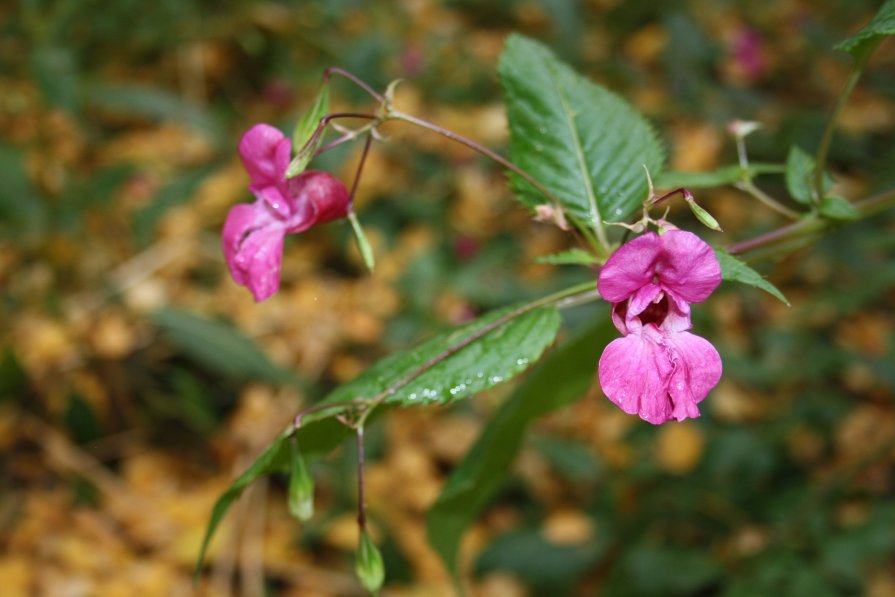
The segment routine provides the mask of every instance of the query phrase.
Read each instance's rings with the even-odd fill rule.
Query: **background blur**
[[[506,130],[495,69],[504,36],[514,29],[543,40],[580,71],[617,91],[657,123],[675,169],[706,170],[736,159],[723,127],[733,118],[760,120],[766,127],[749,138],[750,158],[781,162],[793,142],[813,153],[827,112],[849,73],[849,57],[830,47],[868,21],[879,3],[861,0],[814,3],[794,0],[622,2],[616,0],[292,1],[274,2],[25,0],[0,7],[0,584],[4,595],[189,595],[190,574],[213,500],[297,411],[383,355],[490,308],[586,279],[584,271],[532,264],[534,257],[566,248],[565,237],[530,218],[513,200],[500,170],[461,147],[398,124],[383,128],[390,141],[374,145],[356,203],[377,254],[377,271],[366,275],[345,222],[320,227],[287,241],[281,293],[259,306],[231,280],[219,252],[219,230],[231,205],[252,200],[234,148],[241,133],[260,120],[289,129],[313,97],[325,66],[345,67],[379,89],[400,76],[398,106],[506,152]],[[789,296],[791,309],[760,292],[726,285],[695,312],[697,331],[720,347],[725,377],[704,404],[702,419],[654,428],[613,408],[595,386],[579,402],[536,425],[504,488],[463,543],[462,564],[474,595],[895,595],[895,258],[895,220],[892,212],[836,231],[810,249],[759,266]],[[215,541],[201,592],[208,595],[355,595],[354,450],[348,445],[313,468],[318,482],[317,517],[303,528],[287,514],[283,477],[259,482],[231,512]],[[392,412],[369,431],[368,504],[387,561],[387,595],[451,595],[449,579],[425,539],[424,511],[504,395],[500,389],[449,408]],[[882,45],[847,109],[830,158],[842,193],[853,200],[895,185],[895,43]],[[714,241],[742,239],[784,223],[734,189],[697,193],[728,233]],[[359,146],[326,153],[316,164],[350,182]],[[371,110],[366,97],[344,80],[334,79],[334,109]],[[569,329],[599,311],[593,305],[570,312]],[[771,194],[784,195],[780,176],[758,180]],[[681,226],[697,227],[680,209],[672,214]]]

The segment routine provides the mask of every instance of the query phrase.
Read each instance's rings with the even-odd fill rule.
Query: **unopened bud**
[[[377,596],[384,582],[385,574],[383,562],[381,554],[365,529],[361,530],[355,568],[356,574],[362,585],[370,594]]]
[[[762,126],[760,122],[750,121],[734,120],[727,125],[727,132],[736,138],[744,138],[758,129]]]
[[[297,442],[293,438],[291,460],[291,473],[288,491],[288,505],[291,514],[301,521],[307,521],[312,517],[314,508],[314,481],[307,468],[306,463],[299,450]]]

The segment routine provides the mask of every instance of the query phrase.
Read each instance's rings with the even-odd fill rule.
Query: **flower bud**
[[[302,522],[309,520],[313,516],[314,504],[313,500],[314,494],[314,481],[308,470],[304,459],[299,450],[297,442],[293,438],[291,460],[291,473],[288,491],[288,504],[290,513]]]
[[[378,595],[384,581],[385,575],[383,562],[381,554],[369,536],[365,529],[361,530],[355,568],[356,574],[362,585],[371,595]]]

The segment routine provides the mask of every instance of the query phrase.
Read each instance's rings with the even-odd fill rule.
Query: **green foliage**
[[[520,448],[526,432],[532,422],[547,413],[568,405],[580,396],[593,381],[599,352],[612,338],[614,330],[605,310],[601,309],[595,323],[548,355],[544,360],[491,418],[479,438],[447,480],[438,499],[429,511],[427,518],[427,530],[430,542],[452,573],[456,573],[457,550],[464,532],[478,516],[503,483]]]
[[[622,99],[573,71],[543,45],[514,33],[507,40],[498,69],[504,93],[510,129],[510,153],[513,161],[551,191],[574,220],[599,229],[604,221],[622,221],[640,205],[648,190],[643,171],[644,164],[652,172],[661,172],[664,160],[664,151],[649,123]],[[530,208],[548,200],[527,182],[513,175],[512,182],[520,200]]]
[[[293,177],[299,175],[305,170],[315,151],[320,145],[323,139],[323,135],[318,135],[314,143],[308,144],[322,119],[329,113],[330,99],[330,86],[328,82],[323,84],[312,104],[299,120],[295,127],[292,137],[293,149],[296,153],[296,157],[291,162],[287,171],[287,177]]]
[[[761,174],[769,174],[783,172],[781,165],[766,163],[750,163],[748,167],[744,169],[738,165],[725,166],[709,172],[694,172],[672,171],[661,172],[654,177],[654,183],[657,188],[671,189],[676,188],[709,188],[735,184]]]
[[[825,196],[821,201],[819,207],[819,212],[826,217],[835,220],[855,220],[859,215],[858,211],[851,202],[844,198],[836,196]]]
[[[506,381],[526,369],[537,360],[554,339],[560,323],[559,312],[553,307],[541,307],[516,315],[520,309],[511,307],[490,313],[469,324],[437,336],[410,350],[392,355],[380,361],[352,381],[340,387],[328,395],[324,402],[341,402],[353,400],[369,400],[382,394],[386,403],[405,406],[445,403],[467,397]],[[312,413],[310,420],[317,418]]]
[[[869,55],[884,36],[895,35],[895,0],[886,0],[869,24],[834,47],[838,50],[849,52],[857,61],[861,61]]]
[[[718,259],[722,269],[722,280],[735,281],[762,289],[775,297],[787,305],[790,304],[783,294],[760,274],[743,262],[722,249],[714,248],[715,255]]]
[[[545,264],[562,265],[566,264],[585,265],[594,265],[599,263],[595,255],[585,250],[578,248],[574,248],[554,254],[537,257],[534,263],[541,264]]]
[[[381,553],[367,532],[363,530],[360,535],[359,543],[356,557],[355,572],[363,587],[372,595],[378,595],[385,578],[385,570]]]
[[[799,147],[794,145],[790,149],[787,157],[785,177],[787,189],[790,195],[797,201],[804,204],[810,204],[812,200],[813,179],[816,166],[814,158]],[[828,191],[833,185],[833,180],[825,171],[824,176],[824,192]]]
[[[274,364],[260,348],[257,344],[232,325],[221,321],[214,321],[186,311],[172,308],[166,308],[155,312],[152,319],[175,346],[197,362],[226,377],[249,380],[262,380],[275,383],[298,383],[296,378],[290,373]]]
[[[285,470],[289,465],[291,455],[289,437],[292,431],[291,427],[279,435],[265,450],[228,488],[216,501],[202,542],[194,571],[194,580],[198,580],[210,542],[222,519],[233,503],[237,500],[244,490],[260,477],[271,473]]]

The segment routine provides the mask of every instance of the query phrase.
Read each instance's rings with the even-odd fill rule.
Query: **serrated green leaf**
[[[560,323],[559,312],[553,307],[541,307],[507,321],[479,338],[464,346],[469,339],[514,312],[515,308],[511,307],[490,313],[460,328],[437,336],[408,351],[392,355],[380,361],[352,381],[338,388],[326,397],[325,402],[338,402],[371,398],[392,387],[385,403],[407,406],[418,404],[444,403],[467,397],[506,381],[526,369],[537,360],[554,339]],[[440,362],[414,375],[436,357],[457,348],[461,348]]]
[[[773,284],[768,281],[756,271],[740,260],[721,249],[717,248],[713,248],[722,270],[722,280],[735,281],[761,289],[767,292],[788,306],[791,304],[785,297]]]
[[[600,351],[616,335],[606,310],[601,309],[595,323],[548,355],[544,360],[492,417],[474,445],[455,469],[445,484],[439,497],[427,514],[427,531],[430,543],[452,573],[456,573],[458,547],[465,531],[491,499],[505,478],[518,451],[529,425],[544,414],[566,406],[582,395],[593,380]]]
[[[649,191],[643,173],[644,164],[651,172],[661,172],[664,160],[664,151],[649,123],[629,105],[613,93],[577,74],[543,45],[514,33],[507,40],[498,69],[504,93],[510,130],[510,153],[513,161],[551,191],[575,220],[599,228],[604,220],[622,221],[639,206]],[[510,176],[518,198],[531,209],[547,200],[536,189],[517,176]]]
[[[783,165],[768,163],[752,163],[745,169],[737,165],[726,166],[710,172],[696,172],[668,171],[660,173],[654,178],[655,187],[664,189],[685,188],[709,188],[735,184],[761,174],[783,173]]]
[[[825,217],[836,220],[853,220],[858,218],[860,214],[853,204],[844,198],[835,196],[825,196],[822,200],[819,206],[819,212]]]
[[[538,257],[533,261],[538,264],[548,264],[559,265],[566,264],[589,265],[593,265],[599,262],[596,256],[590,252],[579,248],[573,248],[566,251]]]
[[[292,429],[287,429],[276,438],[265,450],[230,486],[218,499],[215,504],[202,542],[194,571],[194,581],[198,580],[210,542],[221,521],[229,508],[239,497],[245,489],[261,476],[274,472],[287,470],[290,460],[290,445],[288,439]]]
[[[257,344],[232,325],[221,321],[216,321],[182,310],[167,308],[154,312],[151,320],[168,337],[170,341],[188,356],[215,371],[230,378],[279,383],[298,383],[297,379],[290,373],[274,364],[260,348]]]
[[[887,0],[868,24],[856,33],[835,46],[835,49],[848,52],[857,60],[861,61],[866,58],[884,36],[895,34],[895,0]]]

